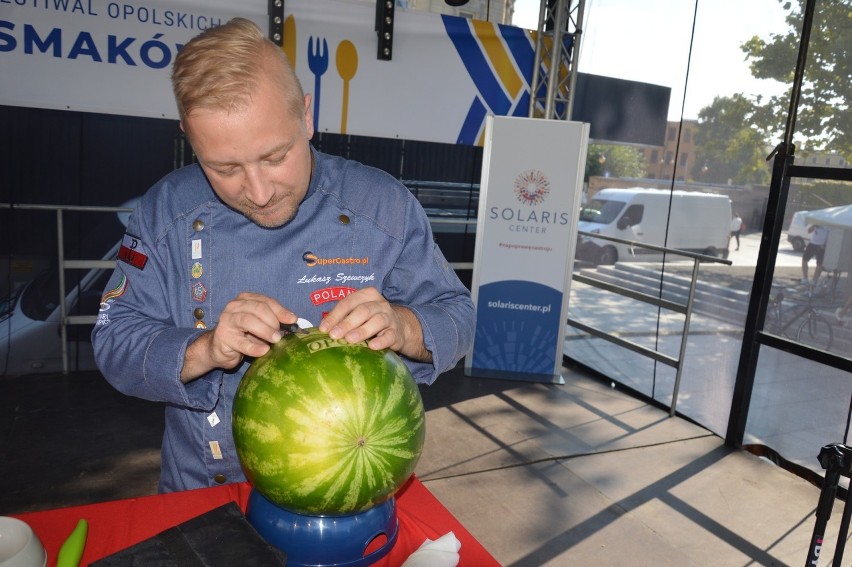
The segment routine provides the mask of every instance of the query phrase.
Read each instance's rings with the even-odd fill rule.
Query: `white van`
[[[678,191],[638,188],[608,188],[600,190],[580,211],[579,230],[606,236],[719,257],[727,258],[732,210],[730,198],[723,195],[676,190]],[[577,242],[576,259],[597,264],[612,264],[618,261],[658,261],[663,255],[655,251],[620,243],[582,236]]]
[[[809,211],[798,211],[794,213],[787,231],[787,240],[796,252],[802,252],[810,241],[810,235],[805,217]]]

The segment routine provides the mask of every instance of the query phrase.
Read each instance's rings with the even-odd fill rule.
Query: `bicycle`
[[[816,296],[828,297],[830,301],[834,301],[836,297],[836,293],[839,281],[841,276],[841,272],[834,270],[825,270],[822,277],[813,286],[813,295]]]
[[[831,322],[822,313],[813,302],[815,291],[811,284],[806,294],[807,302],[795,305],[785,310],[782,305],[785,298],[783,290],[774,295],[770,295],[766,319],[765,331],[771,334],[792,339],[801,344],[822,350],[828,351],[832,346],[834,335]],[[788,335],[788,330],[795,325],[795,336]]]

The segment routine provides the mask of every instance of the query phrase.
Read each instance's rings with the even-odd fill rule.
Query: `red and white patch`
[[[118,253],[117,258],[134,267],[141,270],[144,268],[148,260],[148,257],[144,250],[144,246],[139,238],[129,234],[125,234],[122,240],[122,244]]]
[[[312,303],[316,306],[333,301],[339,301],[355,291],[355,288],[339,286],[333,286],[311,291],[310,298]]]

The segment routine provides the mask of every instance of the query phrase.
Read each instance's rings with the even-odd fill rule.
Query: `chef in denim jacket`
[[[131,216],[115,270],[103,296],[99,318],[92,337],[99,367],[110,384],[125,394],[166,403],[160,489],[164,493],[244,480],[231,433],[231,406],[237,386],[251,359],[265,354],[281,336],[280,327],[304,318],[335,338],[354,343],[366,340],[371,349],[393,349],[403,358],[418,382],[429,384],[467,354],[473,340],[475,313],[470,296],[435,244],[428,219],[407,188],[383,171],[316,151],[309,142],[314,132],[310,95],[305,95],[282,50],[269,41],[254,23],[238,18],[197,35],[177,54],[171,75],[182,127],[199,162],[168,174],[148,191]]]

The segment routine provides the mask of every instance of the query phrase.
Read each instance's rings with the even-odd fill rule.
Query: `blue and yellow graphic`
[[[478,91],[478,95],[473,100],[457,139],[458,144],[483,145],[485,120],[487,115],[524,117],[529,115],[529,110],[535,55],[536,32],[516,27],[453,16],[443,15],[442,18],[446,32]],[[548,62],[542,61],[540,72],[546,79],[548,70]],[[568,72],[564,66],[560,70],[560,77]],[[545,45],[549,49],[551,38],[545,38]],[[540,99],[545,93],[539,92]]]

